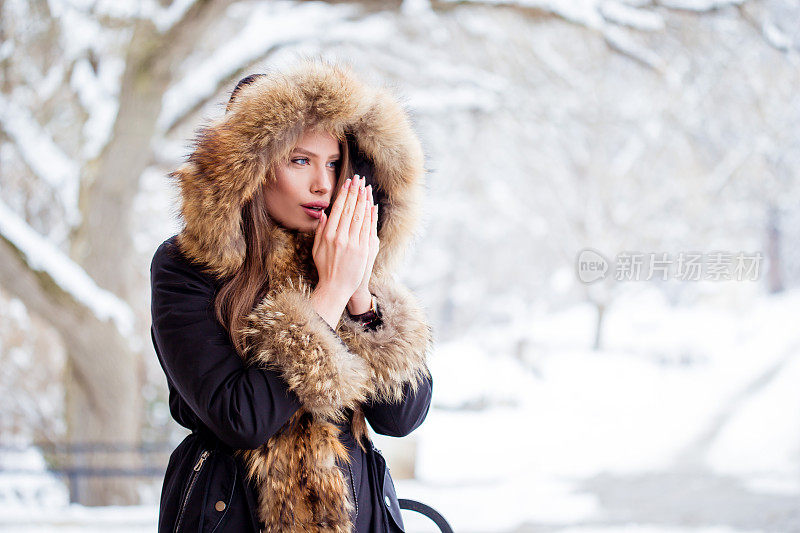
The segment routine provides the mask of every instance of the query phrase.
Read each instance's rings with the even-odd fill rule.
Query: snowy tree
[[[780,231],[783,217],[797,211],[800,107],[797,94],[800,14],[792,2],[732,0],[592,0],[341,2],[266,2],[237,0],[0,0],[0,296],[13,303],[13,322],[23,324],[28,313],[35,316],[28,344],[4,331],[0,355],[24,368],[55,364],[53,356],[22,357],[42,337],[60,339],[65,357],[65,435],[69,442],[139,441],[166,426],[164,380],[150,345],[147,270],[154,246],[176,230],[176,199],[165,177],[188,152],[187,140],[203,119],[222,113],[228,92],[242,75],[288,64],[301,53],[349,61],[362,74],[399,89],[423,139],[429,171],[424,231],[404,276],[427,303],[442,341],[478,326],[502,323],[541,306],[555,308],[588,298],[597,308],[596,346],[601,344],[602,316],[623,285],[611,283],[601,291],[579,284],[574,274],[576,253],[587,245],[613,254],[628,249],[652,251],[715,247],[755,249],[774,239],[776,262],[788,237]],[[92,477],[72,487],[72,498],[86,504],[128,503],[137,500],[132,483]],[[94,454],[75,465],[96,468],[136,466],[133,456]],[[15,410],[37,425],[56,415],[52,409],[30,409],[30,402]],[[30,437],[57,439],[61,430],[41,430]],[[664,286],[676,298],[692,289]],[[23,374],[0,384],[13,391]]]
[[[141,175],[152,157],[150,146],[173,69],[191,51],[195,38],[223,13],[226,2],[177,2],[167,7],[145,3],[3,2],[4,91],[0,101],[0,128],[15,154],[48,191],[34,200],[51,199],[30,209],[30,225],[4,204],[0,204],[2,218],[2,286],[59,332],[67,352],[65,384],[67,440],[75,445],[117,443],[131,446],[140,440],[142,408],[143,310],[133,311],[129,304],[141,290],[135,265],[131,211]],[[137,497],[134,485],[102,477],[87,477],[70,486],[73,499],[89,505],[135,502]],[[100,451],[75,454],[71,468],[134,467],[134,457]],[[25,202],[25,192],[4,184],[4,201]]]

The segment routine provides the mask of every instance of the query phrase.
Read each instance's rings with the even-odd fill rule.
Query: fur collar
[[[293,71],[266,75],[241,89],[226,115],[201,128],[188,161],[170,175],[179,181],[184,226],[177,239],[184,256],[221,280],[243,264],[245,247],[241,226],[241,207],[260,185],[270,163],[286,157],[307,126],[324,125],[353,135],[358,147],[372,163],[376,189],[381,189],[387,202],[381,206],[380,249],[369,286],[376,300],[382,325],[372,331],[344,314],[336,328],[331,328],[312,308],[308,297],[317,275],[310,253],[314,235],[270,226],[270,291],[247,318],[245,364],[278,371],[303,404],[278,433],[257,450],[236,450],[247,466],[247,479],[255,486],[259,501],[257,513],[268,531],[349,533],[352,529],[354,504],[342,466],[350,457],[339,439],[339,425],[348,421],[360,447],[368,437],[362,402],[402,402],[406,383],[415,394],[422,379],[430,376],[426,361],[433,335],[417,299],[391,275],[417,227],[424,173],[422,149],[406,114],[388,90],[366,86],[346,67],[306,59]]]

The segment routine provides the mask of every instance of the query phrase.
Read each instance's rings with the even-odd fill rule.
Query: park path
[[[626,526],[636,530],[632,525],[649,526],[648,532],[662,530],[672,533],[683,531],[702,531],[706,529],[725,528],[729,531],[791,533],[800,532],[800,494],[769,494],[752,490],[741,478],[719,474],[707,467],[704,458],[723,429],[747,403],[768,387],[800,354],[800,342],[789,347],[779,359],[752,380],[718,409],[703,432],[675,455],[672,468],[664,471],[646,472],[632,475],[602,474],[591,477],[578,484],[574,490],[591,494],[596,497],[601,510],[594,519],[562,524],[528,523],[514,530],[514,533],[536,533],[564,531],[619,531]]]

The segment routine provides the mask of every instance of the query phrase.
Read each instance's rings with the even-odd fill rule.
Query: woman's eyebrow
[[[302,148],[296,148],[292,151],[295,152],[300,153],[314,157],[318,157],[318,155],[313,152],[306,150]],[[330,154],[329,158],[340,157],[340,153]]]

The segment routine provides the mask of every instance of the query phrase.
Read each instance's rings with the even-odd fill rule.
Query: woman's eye
[[[298,157],[300,158],[295,158],[291,159],[291,162],[298,164],[304,165],[309,164],[309,158],[305,157]],[[328,163],[329,168],[331,169],[335,169],[338,164],[338,160],[334,161],[332,161]]]

